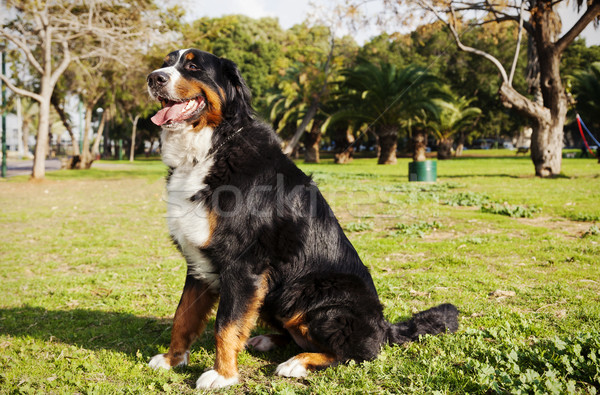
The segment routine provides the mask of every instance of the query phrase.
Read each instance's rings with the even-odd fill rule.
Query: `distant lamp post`
[[[7,176],[7,153],[6,138],[7,134],[6,119],[6,107],[7,109],[6,100],[6,88],[4,83],[0,82],[2,85],[1,91],[2,89],[2,136],[1,140],[2,148],[2,153],[1,176],[5,179]],[[3,50],[1,53],[2,58],[1,71],[2,75],[6,75],[6,64],[5,60],[6,54]]]

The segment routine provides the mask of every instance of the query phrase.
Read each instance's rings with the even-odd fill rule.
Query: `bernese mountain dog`
[[[221,388],[239,381],[237,354],[247,346],[264,352],[292,340],[304,351],[276,367],[275,374],[287,377],[304,377],[310,371],[351,360],[362,361],[376,358],[383,344],[399,344],[417,339],[420,335],[453,332],[458,329],[458,310],[453,304],[443,304],[417,314],[407,321],[394,324],[387,322],[369,271],[344,233],[331,209],[313,181],[282,152],[280,140],[273,129],[258,119],[251,106],[251,94],[237,67],[232,61],[195,49],[173,51],[165,58],[162,67],[150,73],[147,79],[149,94],[163,105],[151,121],[161,127],[162,160],[169,167],[166,185],[168,196],[167,218],[170,235],[187,262],[187,275],[181,298],[175,313],[168,353],[154,356],[148,364],[153,368],[168,368],[188,364],[191,344],[201,335],[214,305],[218,302],[215,326],[216,357],[213,369],[204,372],[197,381],[197,388]],[[275,330],[275,334],[249,337],[257,318]]]

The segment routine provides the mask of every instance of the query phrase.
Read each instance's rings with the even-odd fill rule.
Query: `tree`
[[[438,159],[447,159],[451,157],[451,152],[455,134],[471,130],[473,127],[473,119],[479,117],[482,111],[479,108],[470,106],[475,98],[468,99],[461,97],[449,101],[441,100],[435,100],[439,110],[433,113],[428,122],[425,123],[426,127],[432,131],[437,140],[438,146]]]
[[[492,63],[483,58],[458,50],[453,38],[448,34],[442,22],[434,22],[417,26],[412,32],[405,34],[391,33],[383,33],[364,44],[359,53],[361,57],[369,58],[371,62],[389,62],[399,68],[405,67],[410,63],[426,68],[446,84],[452,87],[452,91],[457,95],[475,99],[473,105],[485,110],[478,119],[478,128],[465,137],[469,139],[481,137],[497,137],[504,135],[510,138],[523,126],[528,124],[528,120],[516,111],[505,108],[498,99],[498,91],[500,87],[497,70]],[[492,55],[504,63],[512,61],[514,54],[514,43],[518,30],[518,26],[486,24],[482,26],[474,26],[461,34],[461,40],[469,46],[487,48]],[[525,74],[527,51],[527,43],[522,43],[513,83],[516,89],[524,92],[527,88]],[[420,148],[416,151],[424,154],[425,142],[424,132],[416,123],[408,129],[414,148],[415,141]],[[425,155],[417,155],[420,160],[425,160]]]
[[[265,18],[255,19],[242,15],[229,15],[219,18],[201,18],[181,27],[184,40],[184,47],[190,47],[199,48],[212,53],[218,56],[227,58],[235,62],[238,66],[253,94],[253,105],[261,115],[267,116],[267,106],[266,99],[271,88],[276,84],[276,80],[289,65],[285,60],[283,44],[287,33],[281,29],[276,18]]]
[[[598,19],[600,12],[600,0],[588,1],[586,10],[572,28],[561,37],[557,37],[560,30],[560,19],[555,9],[563,0],[514,0],[496,3],[487,1],[439,0],[415,0],[411,2],[403,1],[383,0],[388,9],[398,11],[398,6],[409,7],[416,5],[418,9],[409,11],[403,9],[401,15],[408,15],[412,18],[432,13],[447,26],[455,40],[459,49],[485,58],[494,64],[500,74],[502,82],[499,92],[501,101],[506,107],[516,109],[531,120],[533,128],[531,155],[537,177],[557,176],[561,170],[563,131],[567,110],[567,100],[560,73],[560,57],[566,49],[589,23]],[[499,60],[487,51],[465,45],[461,39],[461,33],[467,23],[473,25],[516,23],[519,27],[515,56],[509,72]],[[513,86],[513,79],[521,43],[522,29],[525,29],[533,41],[538,59],[542,103],[537,103],[517,91]],[[583,0],[578,0],[578,7],[583,7]]]
[[[379,141],[380,150],[378,164],[393,164],[397,162],[396,153],[399,127],[401,120],[410,118],[418,112],[424,110],[435,111],[435,106],[432,100],[442,93],[439,87],[437,78],[430,74],[425,70],[415,66],[399,69],[392,65],[384,63],[379,66],[364,60],[353,68],[342,71],[344,79],[340,84],[340,89],[343,93],[340,99],[344,102],[344,109],[332,115],[326,125],[332,125],[341,120],[352,120],[367,124],[374,129]]]
[[[50,114],[51,100],[56,84],[71,63],[76,60],[97,58],[115,58],[123,62],[135,46],[126,42],[140,36],[140,30],[149,17],[142,12],[152,7],[152,3],[147,0],[130,1],[126,4],[111,0],[99,2],[76,2],[65,0],[54,1],[50,3],[31,0],[23,1],[8,0],[7,4],[15,13],[15,17],[0,28],[0,36],[8,40],[17,47],[30,68],[30,72],[39,79],[39,88],[32,90],[15,86],[7,76],[0,75],[0,79],[16,94],[28,97],[39,103],[39,119],[32,179],[41,180],[45,175],[45,165],[46,149],[49,139]]]
[[[580,71],[587,70],[591,64],[600,60],[600,45],[587,46],[585,38],[579,37],[570,44],[565,50],[561,60],[561,73],[565,75],[573,74],[576,71]]]

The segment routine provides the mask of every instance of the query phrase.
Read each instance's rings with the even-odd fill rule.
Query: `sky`
[[[190,3],[195,5],[195,11],[191,12],[189,17],[193,19],[199,17],[207,16],[210,17],[217,17],[229,14],[243,14],[254,18],[258,18],[268,16],[278,18],[282,28],[287,29],[294,25],[302,22],[308,17],[311,10],[310,0],[231,0],[211,1],[203,0],[201,1],[190,1]],[[578,17],[576,12],[570,4],[559,8],[559,12],[563,23],[563,33],[574,24]],[[591,23],[584,31],[582,35],[586,40],[587,45],[600,45],[600,27],[595,31]],[[373,33],[373,31],[359,32],[355,39],[360,44],[364,43]],[[323,1],[314,0],[313,3],[323,3]]]

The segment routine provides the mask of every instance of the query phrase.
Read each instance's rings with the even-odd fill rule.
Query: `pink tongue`
[[[151,119],[152,122],[157,125],[160,126],[164,124],[169,121],[176,120],[184,110],[188,102],[181,103],[175,103],[171,105],[168,105],[157,112]]]

